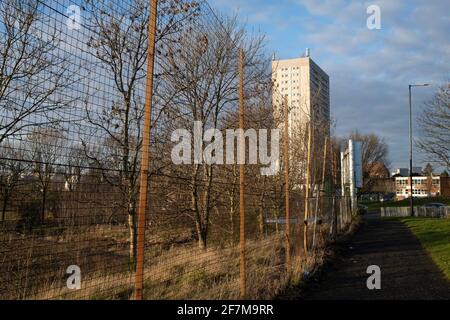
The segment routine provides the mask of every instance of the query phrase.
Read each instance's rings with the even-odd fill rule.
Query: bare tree
[[[40,217],[41,221],[44,221],[47,208],[47,200],[51,187],[52,179],[58,171],[56,169],[63,156],[64,145],[65,141],[64,137],[60,131],[50,128],[40,128],[34,130],[28,135],[28,139],[30,158],[33,164],[33,173],[37,178],[40,194],[41,192],[41,204]]]
[[[88,164],[88,160],[85,155],[84,148],[80,145],[73,145],[69,147],[69,151],[67,159],[65,159],[63,174],[65,178],[65,188],[69,191],[74,191],[81,182],[83,174],[86,170],[86,165]]]
[[[279,181],[272,176],[261,175],[261,164],[246,166],[245,190],[249,190],[249,194],[246,196],[249,209],[247,209],[249,219],[256,220],[258,227],[258,236],[264,237],[266,233],[266,218],[271,204],[268,198],[272,196],[271,190],[272,184]],[[267,77],[264,84],[264,78],[260,78],[261,84],[246,93],[244,116],[244,129],[266,129],[269,131],[277,127],[272,108],[272,102],[270,77]],[[239,198],[239,172],[237,164],[230,164],[216,169],[219,177],[228,183],[221,187],[221,190],[225,190],[228,197],[225,203],[229,216],[230,224],[230,228],[232,239],[236,240],[236,222],[238,212]],[[239,122],[239,109],[228,112],[221,125],[223,133],[227,129],[236,127]],[[271,138],[268,141],[268,150],[271,149]]]
[[[422,174],[425,176],[432,176],[433,174],[434,169],[433,168],[431,164],[429,163],[427,163],[427,164],[423,170],[422,169]]]
[[[348,137],[351,139],[362,142],[362,155],[363,177],[363,187],[361,191],[363,193],[371,191],[377,179],[377,175],[374,171],[382,165],[387,168],[389,167],[388,152],[388,147],[384,139],[374,134],[360,134],[357,130]]]
[[[219,17],[213,23],[201,21],[186,30],[182,37],[179,50],[175,52],[169,47],[164,53],[171,57],[171,65],[161,72],[161,78],[164,83],[163,97],[161,98],[168,107],[165,111],[168,120],[171,124],[173,129],[184,129],[190,132],[193,141],[194,135],[199,135],[203,142],[206,130],[211,129],[221,130],[224,117],[236,107],[238,87],[238,47],[243,46],[245,54],[245,88],[250,93],[254,87],[268,78],[266,60],[262,53],[264,42],[262,37],[250,37],[238,23],[236,17],[228,18]],[[195,224],[200,248],[206,248],[212,210],[217,207],[218,196],[220,191],[215,192],[213,183],[217,173],[217,164],[194,163],[187,168],[182,166],[172,168],[177,176],[183,177],[189,181],[189,188],[191,193],[190,208],[190,216]],[[195,132],[194,122],[200,123],[199,131]]]
[[[429,196],[431,196],[432,189],[433,185],[433,170],[434,172],[432,165],[429,163],[427,163],[427,164],[423,170],[422,171],[422,175],[426,177],[427,177],[426,184],[426,190]]]
[[[416,143],[421,150],[425,152],[430,159],[434,160],[438,164],[450,168],[450,85],[441,87],[436,93],[433,99],[425,104],[425,108],[418,119],[421,130],[421,138],[416,141]]]
[[[29,127],[33,127],[54,124],[62,121],[56,117],[51,117],[52,112],[69,105],[58,93],[68,85],[66,74],[66,66],[67,60],[63,55],[54,53],[58,47],[59,41],[56,35],[58,31],[56,27],[50,27],[48,32],[44,34],[40,28],[43,22],[41,1],[35,0],[24,1],[18,0],[5,0],[0,3],[0,135],[0,144],[9,137],[17,134]]]
[[[269,76],[266,78],[261,78],[261,85],[254,87],[251,93],[247,93],[247,99],[245,117],[245,129],[254,128],[265,129],[270,130],[278,127],[280,120],[274,117],[272,102],[272,84]],[[271,205],[269,197],[275,197],[271,192],[271,188],[277,188],[276,184],[280,182],[276,177],[283,174],[280,169],[277,174],[270,176],[261,175],[261,165],[254,165],[252,166],[247,166],[247,190],[254,190],[255,195],[250,196],[254,199],[253,211],[256,217],[258,228],[258,236],[263,238],[266,234],[266,219]],[[270,138],[268,141],[268,150],[270,150],[272,141]],[[282,202],[282,198],[277,200]]]
[[[29,162],[24,161],[24,150],[13,145],[6,140],[0,148],[0,183],[2,202],[1,221],[5,221],[6,213],[9,203],[16,190],[21,184],[23,181],[23,174],[30,168]]]
[[[86,3],[92,13],[88,23],[93,32],[88,44],[97,60],[93,67],[104,71],[105,77],[111,80],[114,85],[111,105],[102,105],[94,111],[89,107],[89,96],[86,103],[86,117],[93,131],[91,136],[96,137],[100,135],[106,137],[103,152],[92,152],[92,144],[88,141],[82,141],[87,155],[99,168],[110,169],[118,173],[118,177],[105,176],[108,182],[119,188],[123,196],[122,205],[128,216],[129,238],[129,255],[131,264],[135,265],[136,247],[136,218],[138,190],[138,181],[140,166],[140,158],[139,154],[142,144],[142,126],[144,110],[143,95],[145,83],[148,41],[149,1],[143,0],[138,0],[123,6],[118,6],[113,3],[91,0]],[[183,24],[193,18],[197,6],[196,2],[187,0],[181,1],[161,0],[158,7],[158,31],[156,37],[157,47],[165,44],[166,38],[170,37],[174,38]],[[154,122],[158,119],[156,115]],[[104,174],[108,171],[102,170]]]

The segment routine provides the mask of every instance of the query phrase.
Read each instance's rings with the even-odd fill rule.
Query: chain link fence
[[[228,129],[274,129],[283,125],[283,114],[278,120],[272,111],[273,84],[264,37],[248,33],[235,17],[223,16],[203,1],[185,0],[162,0],[157,1],[81,0],[3,0],[0,6],[0,177],[1,185],[0,258],[0,299],[134,299],[137,269],[142,273],[142,299],[193,299],[274,298],[290,283],[300,280],[305,272],[311,272],[323,257],[327,245],[348,229],[353,217],[348,198],[338,196],[339,174],[336,150],[329,149],[328,158],[323,156],[323,145],[316,144],[309,161],[294,154],[296,143],[291,144],[288,189],[284,173],[286,154],[273,175],[263,175],[261,169],[266,166],[257,163],[241,166],[232,161],[220,161],[220,146],[209,151],[214,163],[206,163],[202,157],[196,158],[196,133],[204,142],[219,143],[221,134],[225,142]],[[140,205],[141,171],[148,180],[145,206]],[[149,170],[141,170],[144,144],[149,137]],[[151,101],[151,132],[145,130],[143,121]],[[309,192],[305,191],[305,167],[311,162]],[[156,25],[154,29],[148,24],[156,11]],[[145,212],[145,223],[139,226],[139,213]],[[143,240],[143,254],[140,258],[138,238]],[[149,59],[154,62],[153,73],[148,68]],[[150,91],[148,79],[154,80]],[[234,143],[230,151],[238,151]],[[300,134],[298,144],[305,139]]]

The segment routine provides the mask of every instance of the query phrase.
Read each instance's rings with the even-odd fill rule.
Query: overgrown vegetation
[[[207,3],[190,0],[159,0],[154,73],[148,71],[149,1],[86,1],[82,26],[61,32],[67,19],[54,9],[61,5],[57,2],[7,0],[1,3],[0,26],[0,202],[2,206],[0,225],[0,297],[14,299],[47,298],[123,299],[131,297],[136,266],[137,222],[139,198],[145,100],[152,100],[150,161],[147,218],[145,227],[145,293],[147,298],[232,298],[238,296],[239,189],[237,164],[175,162],[171,155],[177,143],[173,133],[181,128],[189,134],[187,146],[196,133],[206,145],[199,146],[202,158],[220,154],[219,134],[239,127],[238,100],[245,102],[244,128],[276,129],[288,115],[273,111],[272,99],[279,89],[271,80],[270,58],[265,49],[265,36],[249,32],[237,19],[212,12]],[[335,145],[324,162],[324,145],[329,133],[329,118],[320,123],[316,108],[311,108],[308,124],[296,124],[290,147],[293,166],[289,167],[292,223],[289,237],[285,236],[285,180],[281,170],[273,175],[264,176],[259,162],[245,166],[245,228],[249,298],[269,298],[295,277],[301,277],[302,268],[318,257],[328,238],[334,238],[350,221],[348,199],[338,197],[334,192],[339,180],[338,149]],[[70,292],[66,290],[67,266],[78,265],[82,272],[82,291]],[[309,101],[297,99],[297,109],[318,104],[320,85]],[[287,237],[292,247],[292,270],[286,271],[286,242]],[[304,229],[311,248],[305,263],[301,249]],[[241,88],[238,53],[243,49],[243,100],[238,93]],[[146,94],[147,75],[154,80],[153,97]],[[309,152],[305,152],[305,131],[310,126],[310,133]],[[315,220],[304,226],[302,214],[306,211]],[[285,167],[284,160],[274,159],[277,167]],[[230,149],[237,151],[236,136]],[[270,147],[280,141],[271,138]],[[299,188],[306,183],[309,191]],[[202,123],[197,133],[196,121]],[[310,209],[302,211],[307,202]]]
[[[29,248],[14,257],[4,256],[11,264],[2,264],[3,274],[14,273],[15,277],[10,279],[9,286],[0,292],[0,298],[5,299],[108,299],[119,300],[132,298],[134,283],[134,272],[127,268],[127,227],[100,227],[82,228],[75,233],[69,230],[56,230],[52,233],[47,230],[45,237],[37,236],[24,241],[21,245]],[[144,298],[150,299],[239,299],[239,245],[210,246],[207,250],[199,249],[195,242],[176,245],[172,239],[171,243],[148,243],[146,251],[144,277]],[[306,271],[309,275],[320,267],[327,253],[329,225],[323,225],[321,229],[319,245],[306,256],[302,250],[302,246],[297,246],[292,255],[292,269],[286,273],[284,239],[283,233],[274,233],[263,240],[254,239],[247,242],[247,251],[248,299],[270,299],[278,295],[289,286],[296,286],[300,284]],[[75,261],[82,269],[82,290],[68,290],[65,285],[65,269],[69,261]],[[303,231],[293,232],[293,239],[300,244]],[[53,248],[53,254],[49,255],[46,250],[50,244]],[[347,234],[349,228],[340,229],[342,235]],[[17,239],[10,239],[10,245],[17,245]]]

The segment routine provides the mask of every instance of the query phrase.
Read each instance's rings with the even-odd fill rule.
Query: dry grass
[[[239,299],[239,254],[238,247],[202,250],[192,245],[170,249],[147,263],[145,268],[144,293],[144,299],[202,299],[206,300],[227,299]],[[274,235],[262,241],[250,241],[247,245],[247,276],[248,286],[247,299],[271,299],[283,291],[288,285],[301,280],[305,271],[312,271],[322,260],[322,250],[317,250],[306,259],[297,254],[292,260],[292,268],[288,274],[284,261],[283,237]],[[48,286],[42,295],[33,297],[39,299],[132,299],[133,281],[133,274],[129,273],[111,275],[98,275],[88,279],[83,279],[83,288],[77,292],[56,286]]]
[[[28,249],[21,252],[20,266],[2,264],[2,270],[9,266],[10,272],[16,270],[21,272],[16,282],[1,299],[132,299],[134,276],[127,264],[126,228],[97,226],[80,231],[28,239],[22,245]],[[147,243],[144,276],[144,299],[239,299],[239,249],[237,245],[233,246],[211,247],[206,250],[199,249],[195,243],[175,244],[170,245],[153,243],[154,238]],[[248,240],[246,244],[247,299],[270,299],[276,297],[288,287],[300,283],[306,272],[311,273],[324,262],[327,244],[322,240],[322,247],[317,248],[305,258],[302,248],[301,229],[293,238],[292,270],[286,271],[284,235],[274,233],[262,239]],[[79,264],[82,270],[82,290],[67,290],[65,268],[70,264]],[[53,254],[48,252],[48,248],[54,246],[55,250]],[[10,239],[9,243],[17,243],[15,239]],[[45,254],[42,250],[46,251],[44,261],[40,254]],[[325,226],[321,229],[325,232],[329,228]],[[343,235],[350,230],[342,230]]]

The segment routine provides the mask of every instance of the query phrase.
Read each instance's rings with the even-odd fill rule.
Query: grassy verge
[[[401,221],[409,227],[418,238],[427,251],[428,251],[432,258],[438,266],[444,273],[449,281],[450,279],[450,219],[419,218],[411,218],[400,218]]]

